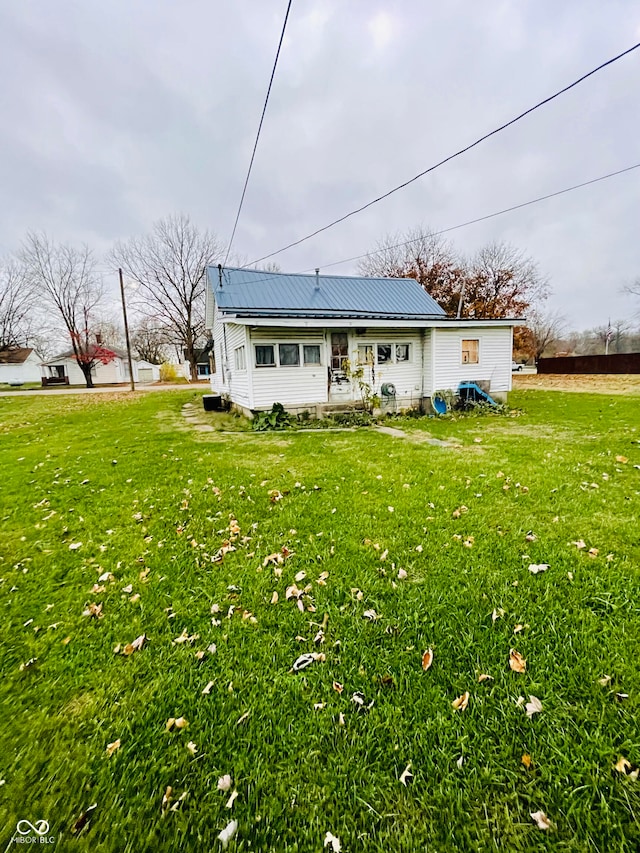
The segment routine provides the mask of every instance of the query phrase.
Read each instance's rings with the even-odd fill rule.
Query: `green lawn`
[[[640,781],[632,772],[640,760],[640,398],[528,391],[511,396],[522,415],[396,422],[408,440],[371,431],[261,434],[228,431],[234,419],[220,415],[225,432],[200,432],[180,414],[185,401],[200,406],[198,391],[0,400],[0,605],[2,682],[0,693],[0,850],[11,849],[17,821],[48,821],[57,851],[202,851],[222,848],[215,836],[234,818],[239,825],[229,850],[322,852],[327,831],[340,839],[343,851],[637,851],[640,847]],[[325,656],[296,673],[292,663],[305,652]],[[511,648],[526,658],[526,673],[509,669]],[[554,826],[543,831],[529,815],[544,811]],[[95,803],[84,830],[73,832],[75,821]],[[452,701],[469,691],[467,710],[453,710]],[[539,698],[543,711],[528,717],[530,696]],[[166,730],[168,719],[182,717],[189,727]],[[613,770],[621,757],[629,760],[631,775]],[[432,648],[433,665],[423,672],[422,654]],[[218,779],[229,773],[230,791],[218,791]],[[147,640],[133,653],[127,645],[144,634]],[[451,446],[434,446],[423,440],[431,435]],[[533,574],[528,565],[544,563],[549,570]]]

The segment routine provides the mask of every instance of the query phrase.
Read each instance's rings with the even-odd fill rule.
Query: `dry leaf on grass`
[[[531,756],[526,753],[522,755],[521,760],[522,765],[527,769],[531,768],[532,761]]]
[[[224,792],[228,792],[231,788],[232,784],[232,779],[230,774],[226,774],[218,778],[217,785],[217,789]]]
[[[586,546],[586,542],[585,544],[584,540],[580,539],[581,540],[573,541],[571,544],[575,545],[578,550],[583,550]]]
[[[502,608],[494,609],[492,612],[492,622],[496,622],[499,618],[502,618],[505,614],[505,610]]]
[[[279,595],[277,591],[274,591],[271,598],[270,603],[273,605],[277,604],[279,599]]]
[[[196,756],[198,749],[196,745],[193,741],[189,741],[189,742],[186,747],[192,756]]]
[[[214,686],[214,682],[213,681],[209,681],[208,683],[202,691],[203,696],[204,695],[209,695],[213,686]]]
[[[406,570],[401,568],[398,571],[397,575],[398,579],[403,580],[407,578],[408,574]]]
[[[225,851],[229,843],[235,835],[238,827],[238,821],[233,820],[216,836],[221,843],[223,851],[224,849]]]
[[[512,648],[509,654],[509,664],[511,669],[515,672],[520,673],[524,673],[526,670],[526,660],[516,650]]]
[[[241,717],[236,721],[236,726],[238,726],[244,723],[248,719],[250,715],[250,711],[248,711],[241,715]]]
[[[234,802],[238,795],[238,794],[237,790],[234,790],[227,801],[225,805],[226,809],[231,809],[233,806]]]
[[[468,691],[467,691],[452,702],[452,706],[454,710],[458,711],[465,711],[468,706],[470,695]]]
[[[626,464],[628,462],[628,458],[623,455],[617,455],[615,458],[616,462],[618,462],[622,464]]]
[[[147,639],[146,635],[144,634],[138,637],[130,643],[125,644],[125,645],[122,649],[122,655],[129,656],[142,648]],[[114,653],[118,653],[120,651],[120,647],[118,646],[114,649]]]
[[[409,779],[413,778],[413,774],[411,771],[411,762],[409,762],[399,778],[399,780],[406,788],[407,782]]]
[[[625,776],[635,781],[637,780],[640,774],[640,769],[632,764],[629,760],[622,756],[621,755],[613,768],[616,771],[620,774]]]
[[[199,639],[200,635],[198,634],[189,635],[188,630],[184,629],[179,637],[176,637],[172,642],[173,645],[187,643],[192,643]]]
[[[613,678],[609,675],[604,675],[604,676],[600,678],[597,680],[599,685],[604,687],[608,686],[611,682]]]
[[[481,683],[488,680],[494,680],[492,676],[488,674],[484,673],[480,673],[478,677],[478,682]]]
[[[336,836],[331,833],[332,832],[327,831],[324,841],[324,847],[331,846],[332,853],[338,853],[342,850],[341,845],[340,839]]]
[[[530,813],[530,816],[540,830],[549,830],[554,826],[547,816],[543,811],[538,811],[536,812]]]
[[[531,718],[534,714],[539,713],[543,710],[542,704],[538,698],[532,695],[529,695],[529,701],[525,705],[526,712],[528,717]]]
[[[343,692],[344,688],[342,684],[336,681],[333,681],[333,690],[340,694]]]
[[[364,618],[370,621],[375,621],[379,618],[378,615],[374,609],[369,609],[365,611],[364,610],[363,617]]]
[[[121,745],[121,741],[122,740],[118,739],[113,742],[108,744],[106,748],[107,757],[111,757],[115,751],[119,749]]]
[[[530,564],[528,568],[531,573],[536,574],[546,571],[550,568],[550,564],[546,564]]]
[[[431,666],[433,662],[434,655],[433,650],[430,648],[423,653],[422,658],[422,667],[423,671],[427,671]]]
[[[95,618],[99,619],[103,617],[102,608],[102,603],[90,603],[83,612],[82,615],[86,617]]]

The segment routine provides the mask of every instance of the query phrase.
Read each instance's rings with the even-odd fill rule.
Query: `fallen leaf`
[[[543,811],[538,811],[530,814],[530,816],[540,830],[549,830],[554,826]]]
[[[332,832],[327,831],[324,841],[324,847],[331,846],[333,853],[340,853],[341,849],[341,843],[339,838],[331,833]]]
[[[233,806],[234,802],[238,795],[238,794],[237,790],[234,790],[227,801],[225,805],[226,809],[231,809]]]
[[[133,590],[133,586],[130,582],[126,587],[122,588],[122,592],[127,594],[131,594]]]
[[[498,621],[497,620],[497,619],[502,618],[505,614],[505,610],[501,608],[495,609],[495,607],[492,613],[492,622]]]
[[[113,742],[108,744],[106,748],[107,757],[111,757],[116,750],[120,748],[122,740],[118,739]]]
[[[313,705],[313,710],[322,710],[326,707],[326,703],[322,702],[318,702]]]
[[[572,544],[575,545],[578,550],[583,550],[586,546],[586,542],[585,544],[584,540],[580,539],[581,540],[573,541]]]
[[[128,643],[123,647],[122,652],[123,655],[128,656],[141,649],[147,640],[146,635],[144,634],[138,637],[130,643]]]
[[[78,550],[81,546],[82,548],[82,544],[81,542],[77,542],[75,543],[71,543],[69,546],[69,550]]]
[[[457,758],[456,764],[459,769],[461,769],[463,765],[464,757],[462,754],[458,759]]]
[[[305,654],[300,655],[293,664],[292,668],[294,672],[298,672],[305,668],[313,663],[315,659],[313,655],[308,653],[303,653]]]
[[[345,718],[343,713],[341,712],[340,711],[338,722],[340,726],[345,726]]]
[[[423,671],[427,671],[431,666],[433,662],[434,654],[431,648],[429,648],[423,653],[422,658],[422,667]]]
[[[550,564],[530,564],[528,568],[531,573],[535,574],[546,571],[550,568]]]
[[[628,458],[623,455],[617,455],[615,458],[616,462],[618,462],[622,464],[626,464],[628,462]]]
[[[175,719],[174,725],[176,729],[180,730],[184,728],[188,728],[189,724],[185,717],[180,717]]]
[[[175,638],[172,642],[172,644],[194,643],[201,636],[198,634],[189,635],[188,630],[184,629],[180,636]]]
[[[592,547],[588,552],[589,556],[593,558],[597,557],[599,553],[599,549],[594,547]]]
[[[604,676],[598,679],[598,684],[604,687],[608,686],[611,682],[613,678],[609,675],[604,675]]]
[[[232,777],[228,774],[224,774],[226,775],[220,777],[217,782],[217,789],[224,792],[228,792],[231,788],[232,784]]]
[[[297,583],[303,581],[306,577],[306,572],[302,570],[294,575],[294,579]]]
[[[198,750],[196,745],[193,741],[189,741],[187,745],[187,750],[190,752],[192,756],[196,755]]]
[[[92,812],[98,807],[96,802],[85,809],[73,825],[71,831],[75,835],[79,834],[89,821],[92,815]]]
[[[493,680],[493,678],[490,674],[483,673],[478,676],[478,682],[481,683],[488,680]]]
[[[529,695],[529,702],[527,702],[525,706],[526,712],[528,717],[531,718],[534,714],[539,713],[543,710],[542,704],[538,698],[532,695]]]
[[[374,609],[369,609],[363,612],[363,618],[367,619],[371,621],[375,621],[379,618],[378,615]]]
[[[248,711],[241,715],[241,717],[237,720],[236,725],[238,726],[242,724],[248,719],[250,715],[250,711]]]
[[[407,780],[413,778],[413,774],[410,769],[411,767],[411,763],[410,761],[401,775],[400,775],[399,780],[406,788]]]
[[[526,661],[516,650],[512,648],[509,654],[509,664],[511,669],[515,672],[520,673],[524,673],[526,670]]]
[[[102,608],[102,603],[90,603],[83,612],[82,615],[86,617],[94,618],[98,619],[103,617]]]
[[[218,835],[217,838],[221,843],[222,849],[226,849],[229,843],[237,832],[238,824],[236,820],[232,820]]]
[[[454,710],[464,711],[467,709],[470,695],[468,691],[467,691],[452,702],[452,706]]]
[[[407,578],[408,574],[406,570],[401,568],[398,571],[397,575],[398,579],[403,580]]]
[[[522,755],[521,760],[522,765],[527,769],[531,768],[532,761],[531,756],[526,753]]]
[[[277,604],[279,599],[278,591],[274,591],[272,595],[270,603],[273,605]]]
[[[203,696],[204,695],[209,695],[213,686],[214,686],[214,682],[213,681],[209,681],[208,683],[202,691]]]

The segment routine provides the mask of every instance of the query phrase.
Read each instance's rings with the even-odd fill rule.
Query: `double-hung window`
[[[276,367],[275,356],[275,349],[274,345],[270,344],[268,345],[256,345],[255,349],[256,367]]]

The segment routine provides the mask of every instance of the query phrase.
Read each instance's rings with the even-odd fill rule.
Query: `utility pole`
[[[123,313],[124,325],[126,341],[128,362],[130,377],[131,390],[135,392],[135,387],[132,362],[130,341],[127,317],[122,268],[119,268],[119,276]]]

